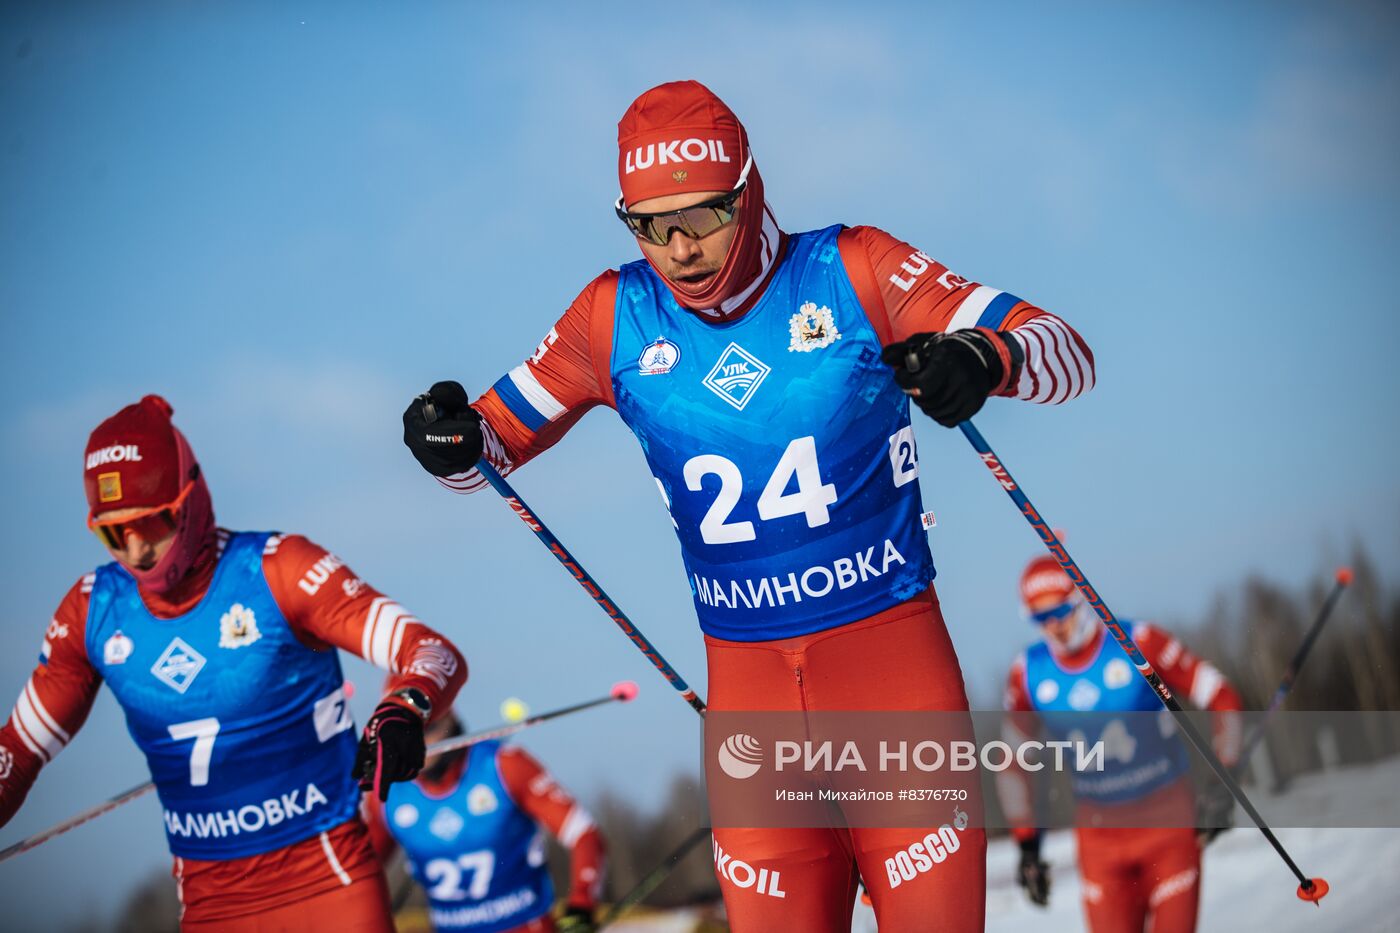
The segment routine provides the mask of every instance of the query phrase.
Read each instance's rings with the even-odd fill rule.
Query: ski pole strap
[[[703,716],[706,709],[705,704],[626,615],[524,502],[506,480],[484,459],[477,463],[476,468],[482,476],[505,500],[507,504],[623,632],[696,711]]]

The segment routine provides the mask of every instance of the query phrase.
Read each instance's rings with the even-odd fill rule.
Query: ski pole
[[[654,890],[660,886],[693,847],[711,833],[710,826],[700,826],[688,836],[651,871],[646,875],[628,892],[608,909],[595,929],[601,930],[616,921],[624,913],[648,897]]]
[[[630,680],[616,683],[607,696],[540,714],[517,723],[508,724],[468,735],[455,737],[435,743],[425,750],[425,759],[447,752],[501,737],[512,735],[524,729],[561,716],[611,702],[628,702],[638,694],[638,686]],[[131,788],[42,832],[31,836],[0,851],[0,863],[28,851],[57,836],[94,819],[154,789],[154,782],[147,782]]]
[[[642,633],[535,514],[506,481],[483,457],[475,466],[482,476],[501,496],[512,510],[570,573],[578,583],[693,708],[703,717],[707,706]],[[437,420],[436,406],[427,395],[419,396],[422,403],[422,413],[425,421],[430,424]]]
[[[28,851],[56,836],[96,818],[154,789],[154,783],[146,782],[116,795],[93,807],[40,833],[29,837],[0,851],[0,862]]]
[[[1353,574],[1349,568],[1343,567],[1336,570],[1334,586],[1326,597],[1318,614],[1285,671],[1268,707],[1243,744],[1238,766],[1242,770],[1255,747],[1263,737],[1269,720],[1280,707],[1291,688],[1304,662],[1345,588],[1352,582]]]
[[[958,425],[973,447],[1063,569],[1078,588],[1122,649],[1151,686],[1161,702],[1173,713],[1182,732],[1255,823],[1261,832],[1299,881],[1297,897],[1317,905],[1330,888],[1323,878],[1309,878],[1302,873],[1233,776],[1188,718],[1174,696],[1071,556],[970,420],[965,420]]]
[[[425,759],[482,742],[512,735],[531,727],[556,718],[612,702],[630,702],[639,692],[638,684],[631,681],[622,681],[613,686],[608,695],[535,715],[515,723],[510,723],[467,735],[453,737],[434,743],[425,750]]]

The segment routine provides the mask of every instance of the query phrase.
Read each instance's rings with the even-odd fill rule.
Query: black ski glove
[[[352,774],[358,781],[361,792],[374,792],[381,802],[386,801],[391,783],[413,779],[423,767],[425,756],[424,722],[418,713],[397,702],[383,701],[378,706],[366,725],[358,747]]]
[[[558,933],[593,933],[597,928],[593,911],[585,908],[571,906],[567,908],[556,923],[555,927]]]
[[[1017,875],[1018,882],[1025,889],[1027,897],[1032,903],[1042,907],[1048,905],[1050,886],[1050,872],[1048,864],[1041,860],[1040,853],[1042,834],[1038,833],[1033,837],[1020,842],[1020,862]]]
[[[1213,842],[1215,838],[1232,828],[1234,824],[1235,799],[1222,782],[1214,781],[1201,792],[1197,803],[1198,826],[1197,839],[1202,848]]]
[[[945,427],[953,427],[976,414],[991,393],[1018,379],[1024,356],[1019,344],[1011,335],[982,328],[974,328],[945,333],[922,333],[885,347],[881,359],[893,368],[895,381],[922,411]]]
[[[470,399],[462,386],[453,380],[435,383],[428,392],[415,397],[403,414],[405,444],[424,469],[434,476],[445,477],[466,472],[476,464],[483,451],[482,420],[480,415],[470,407]]]

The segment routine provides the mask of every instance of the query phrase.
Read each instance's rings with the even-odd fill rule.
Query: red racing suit
[[[537,760],[520,747],[500,749],[497,758],[500,780],[515,805],[546,829],[570,852],[570,885],[565,901],[567,907],[596,911],[604,880],[606,850],[601,833],[589,815]],[[375,853],[382,860],[387,860],[398,846],[385,822],[383,805],[371,793],[363,797],[364,814]],[[436,782],[420,776],[416,782],[430,796],[446,796],[456,788],[469,758],[463,754]],[[547,915],[531,923],[511,930],[506,933],[549,933],[555,928],[551,917]]]
[[[840,930],[849,927],[858,863],[870,889],[881,924],[894,929],[981,929],[985,878],[983,831],[971,827],[959,852],[929,873],[895,887],[885,882],[884,861],[923,838],[920,830],[716,830],[714,861],[734,930]],[[711,708],[718,710],[967,710],[960,669],[931,588],[867,618],[802,636],[771,641],[729,641],[707,636]],[[610,376],[619,273],[611,269],[594,279],[570,305],[532,356],[508,375],[513,401],[493,387],[473,404],[484,417],[485,457],[499,471],[506,474],[557,442],[584,413],[597,405],[619,408]],[[839,257],[863,311],[883,345],[923,332],[941,332],[977,325],[989,296],[1004,294],[956,275],[914,247],[874,227],[852,227],[838,233]],[[1093,357],[1085,343],[1064,320],[1017,299],[995,325],[1015,337],[1025,357],[1018,381],[1007,383],[1001,395],[1042,403],[1060,403],[1076,397],[1094,385]],[[788,314],[794,309],[755,305],[784,262],[788,238],[770,223],[774,244],[765,239],[765,264],[746,307],[749,314]],[[782,896],[734,882],[729,871],[737,861],[781,877]],[[474,492],[486,484],[474,469],[439,481],[456,492]],[[533,415],[528,420],[516,414],[524,405]]]
[[[1095,933],[1189,933],[1195,929],[1199,903],[1201,854],[1194,822],[1195,804],[1189,774],[1129,804],[1135,812],[1152,814],[1150,827],[1110,828],[1096,823],[1122,827],[1125,821],[1115,816],[1112,805],[1079,802],[1075,814],[1076,837],[1087,926]],[[1216,667],[1192,654],[1181,642],[1153,625],[1135,624],[1131,634],[1142,653],[1174,694],[1200,709],[1212,711],[1212,746],[1226,766],[1234,767],[1240,752],[1240,697]],[[1026,773],[1014,767],[998,775],[997,788],[1017,841],[1035,836],[1031,783]],[[1013,664],[1007,680],[1004,702],[1013,731],[1028,739],[1040,733],[1023,653]],[[1105,645],[1106,632],[1101,626],[1087,645],[1069,654],[1051,653],[1055,664],[1068,675],[1087,668]]]
[[[344,930],[392,930],[383,875],[363,822],[355,817],[333,829],[277,850],[224,861],[175,858],[172,872],[179,886],[183,929],[303,929],[331,923]],[[265,579],[281,613],[304,645],[317,651],[341,648],[391,672],[385,692],[409,687],[419,688],[439,711],[448,709],[467,676],[466,662],[454,646],[355,575],[341,560],[302,536],[291,535],[269,538],[262,560]],[[12,763],[0,783],[0,826],[20,808],[43,765],[60,752],[83,725],[102,682],[84,647],[92,576],[80,579],[63,598],[46,632],[41,658],[0,733],[0,745]],[[229,533],[219,528],[219,548],[166,598],[141,590],[141,598],[152,616],[175,619],[195,607],[207,592]]]

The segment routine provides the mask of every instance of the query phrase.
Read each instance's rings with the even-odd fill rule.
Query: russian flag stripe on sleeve
[[[989,303],[978,319],[975,326],[994,330],[998,329],[1008,314],[1015,305],[1020,303],[1020,299],[1009,293],[1001,292]]]
[[[978,286],[960,304],[946,329],[949,333],[978,326],[984,314],[999,296],[1003,295],[1002,291],[986,286]]]
[[[501,400],[514,416],[530,431],[537,431],[549,421],[529,404],[507,375],[498,380],[493,387]]]
[[[495,383],[494,388],[502,401],[528,430],[537,431],[566,410],[539,382],[529,370],[527,364],[521,364]]]

